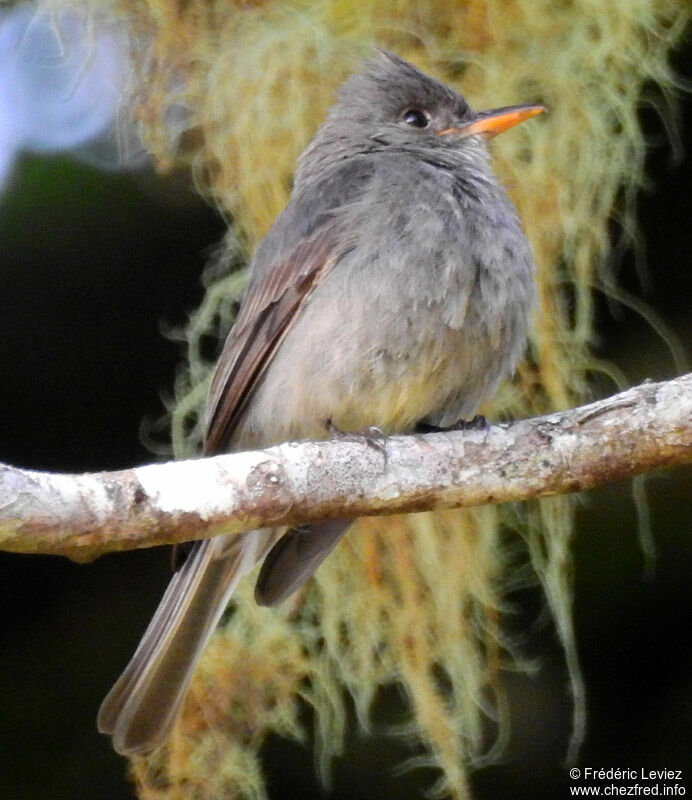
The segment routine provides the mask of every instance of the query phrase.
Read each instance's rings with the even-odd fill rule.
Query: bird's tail
[[[280,532],[270,529],[262,529],[239,536],[222,536],[195,543],[184,562],[172,579],[155,614],[130,662],[101,705],[97,720],[98,730],[112,736],[114,750],[129,755],[151,752],[165,742],[177,716],[198,658],[222,615],[240,578],[254,566],[269,550]]]

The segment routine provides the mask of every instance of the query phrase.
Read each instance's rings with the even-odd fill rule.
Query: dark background
[[[63,158],[24,159],[0,203],[0,461],[27,467],[65,471],[115,469],[153,460],[140,437],[141,421],[158,419],[181,357],[180,347],[162,335],[162,327],[182,323],[203,297],[199,278],[210,250],[225,231],[219,216],[191,192],[185,176],[102,173]],[[0,555],[0,631],[0,800],[125,800],[132,795],[124,776],[125,763],[95,731],[95,714],[102,697],[128,659],[168,580],[168,556],[160,549],[105,557],[84,567],[56,557]],[[589,731],[579,763],[595,767],[682,769],[686,788],[692,792],[692,513],[692,470],[686,468],[651,476],[646,482],[657,555],[653,577],[646,578],[630,484],[624,483],[589,493],[581,502],[579,532],[575,543],[576,623],[581,661],[588,690]],[[514,598],[518,611],[514,626],[526,628],[525,647],[543,666],[533,678],[508,677],[515,731],[504,763],[475,773],[476,798],[567,798],[570,781],[563,765],[570,714],[562,656],[550,626],[541,623],[539,592],[527,590]],[[690,160],[673,160],[660,120],[646,108],[641,112],[651,144],[648,166],[651,186],[639,196],[639,222],[646,248],[649,282],[642,288],[631,253],[620,264],[620,283],[658,312],[691,356]],[[335,764],[332,799],[416,796],[431,781],[432,773],[393,774],[394,767],[408,752],[401,743],[386,738],[366,739],[353,735],[346,757]],[[677,372],[666,346],[635,313],[598,300],[599,354],[622,366],[630,382],[673,377]],[[304,747],[272,740],[266,749],[271,798],[319,797],[310,751]],[[686,155],[692,151],[692,101],[683,98],[682,132]],[[675,58],[680,75],[692,75],[690,47]],[[386,698],[384,715],[398,713],[396,698]]]

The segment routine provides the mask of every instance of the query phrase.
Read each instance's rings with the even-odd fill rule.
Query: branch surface
[[[666,382],[648,382],[607,399],[562,412],[478,430],[388,437],[383,452],[358,439],[287,443],[264,450],[143,466],[129,470],[74,475],[37,472],[0,464],[0,549],[17,552],[62,554],[83,562],[106,552],[178,542],[263,527],[314,521],[506,502],[583,490],[664,467],[692,463],[692,373]]]

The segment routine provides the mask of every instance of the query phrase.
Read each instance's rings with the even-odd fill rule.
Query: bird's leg
[[[447,426],[437,426],[421,421],[416,424],[415,431],[417,433],[448,432],[455,431],[463,431],[474,430],[483,431],[488,429],[489,425],[486,419],[483,415],[476,415],[470,420],[459,420],[451,425]]]

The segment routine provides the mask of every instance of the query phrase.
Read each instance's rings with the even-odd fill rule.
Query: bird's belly
[[[439,420],[447,424],[461,417],[471,416],[479,403],[491,392],[509,367],[507,349],[502,341],[491,342],[482,330],[453,329],[441,323],[439,310],[431,309],[417,328],[419,335],[407,334],[405,320],[392,320],[389,326],[374,326],[381,334],[376,337],[368,326],[354,318],[330,325],[323,317],[318,328],[296,324],[279,347],[265,375],[255,391],[233,437],[233,449],[259,447],[294,439],[327,437],[329,421],[343,432],[357,432],[374,425],[386,432],[407,432],[421,419]]]

